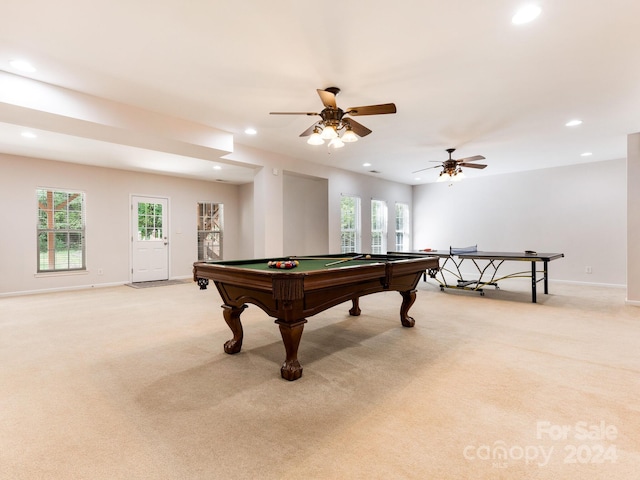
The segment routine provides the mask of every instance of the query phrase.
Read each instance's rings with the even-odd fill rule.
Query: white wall
[[[237,222],[239,234],[238,238],[232,240],[238,247],[236,256],[225,255],[225,260],[234,260],[252,258],[254,254],[254,197],[253,193],[254,187],[253,183],[239,185],[240,213],[240,217]]]
[[[449,186],[445,182],[414,187],[413,219],[414,231],[414,248],[447,249],[451,246],[460,247],[477,244],[479,250],[557,252],[564,253],[566,257],[550,263],[550,279],[616,285],[626,284],[627,217],[626,188],[626,161],[622,159],[588,164],[469,179]],[[585,273],[585,266],[592,266],[592,274]]]
[[[284,171],[283,178],[284,193],[283,198],[284,211],[283,228],[284,232],[283,245],[283,255],[303,255],[326,254],[329,248],[328,241],[328,183],[326,179],[300,175]]]
[[[254,196],[253,200],[254,224],[254,258],[274,257],[282,255],[283,241],[283,183],[281,170],[277,168],[261,168],[254,177]]]
[[[224,203],[225,231],[224,258],[237,258],[239,230],[238,222],[240,205],[238,187],[220,183],[199,181],[167,176],[125,171],[0,154],[0,205],[0,223],[3,232],[0,253],[0,294],[85,287],[94,285],[125,283],[130,282],[130,195],[145,195],[169,198],[169,233],[170,257],[169,274],[171,278],[191,276],[193,262],[197,259],[197,242],[196,203],[201,202]],[[69,189],[85,192],[87,220],[86,241],[87,273],[60,275],[51,274],[36,276],[37,249],[36,240],[37,210],[35,192],[38,187]]]
[[[627,254],[628,258],[627,289],[627,301],[635,305],[640,305],[640,216],[638,213],[640,202],[640,133],[636,133],[628,136],[627,184],[628,197],[627,202],[628,213],[627,220],[627,233],[628,245]]]

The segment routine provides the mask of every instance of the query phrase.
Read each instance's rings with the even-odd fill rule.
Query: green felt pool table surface
[[[329,265],[333,263],[349,257],[342,255],[337,255],[333,257],[326,256],[316,259],[309,257],[282,257],[265,260],[254,261],[240,261],[236,262],[232,261],[226,262],[209,262],[215,264],[263,271],[298,272],[310,272],[314,271],[368,265],[389,261],[389,256],[385,256],[386,260],[378,256],[375,256],[369,259],[364,258],[358,259],[352,259],[337,264]],[[269,267],[268,261],[289,261],[292,260],[298,260],[298,266],[288,269],[280,268],[282,269]]]

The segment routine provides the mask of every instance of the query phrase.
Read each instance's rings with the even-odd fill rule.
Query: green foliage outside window
[[[36,192],[38,208],[38,223],[37,227],[38,243],[38,272],[85,269],[84,220],[84,194],[79,192],[58,191],[39,188]]]
[[[148,240],[163,239],[162,209],[162,204],[152,203],[138,203],[138,240]]]
[[[341,253],[347,253],[356,252],[359,248],[358,243],[359,241],[360,197],[342,195],[341,200]]]

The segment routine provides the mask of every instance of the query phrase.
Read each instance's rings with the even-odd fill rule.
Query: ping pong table
[[[492,286],[498,289],[498,282],[510,278],[531,278],[532,303],[537,303],[537,284],[542,280],[544,288],[544,293],[548,295],[548,262],[564,257],[564,253],[510,252],[498,252],[476,251],[469,249],[452,249],[448,250],[424,250],[408,252],[389,252],[389,254],[400,254],[422,256],[434,256],[444,260],[438,269],[431,269],[424,274],[425,280],[427,274],[439,283],[442,292],[446,288],[476,291],[484,295],[483,287]],[[529,270],[499,274],[498,270],[504,263],[512,261],[531,263]],[[477,278],[472,279],[465,279],[461,269],[464,261],[474,264]],[[454,284],[447,280],[446,272],[454,279]],[[537,263],[542,263],[542,269],[538,270]]]

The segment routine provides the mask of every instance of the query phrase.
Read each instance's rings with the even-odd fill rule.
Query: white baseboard
[[[608,283],[588,282],[567,280],[559,280],[549,279],[549,283],[566,284],[575,285],[592,286],[612,288],[622,288],[626,289],[628,285],[624,284],[614,284]]]
[[[61,287],[32,290],[10,292],[0,293],[0,298],[4,297],[8,297],[40,294],[67,291],[84,290],[98,288],[105,288],[125,285],[130,283],[130,281],[122,281],[106,283],[83,285]],[[193,275],[183,275],[181,276],[175,276],[170,278],[169,280],[181,280],[192,279]]]
[[[84,290],[96,288],[102,288],[118,286],[124,285],[129,282],[114,282],[110,283],[104,283],[92,285],[85,285],[62,287],[50,288],[33,290],[10,292],[4,293],[0,293],[0,297],[7,297],[29,295],[67,291]]]

